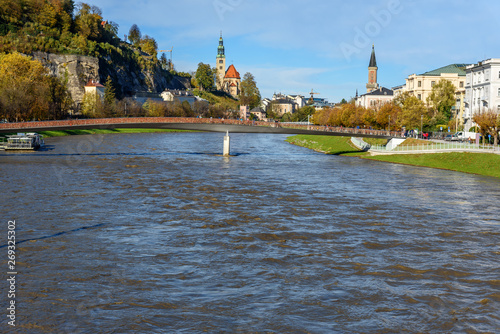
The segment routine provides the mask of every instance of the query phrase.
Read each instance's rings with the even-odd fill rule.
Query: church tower
[[[372,49],[371,57],[368,69],[368,82],[366,86],[367,90],[368,93],[379,88],[379,86],[377,82],[377,75],[378,69],[375,54],[374,46],[373,44]]]
[[[216,61],[216,73],[217,71],[216,80],[216,86],[217,90],[222,90],[223,86],[223,83],[226,71],[226,65],[225,50],[223,42],[222,33],[222,31],[220,36],[218,50]]]

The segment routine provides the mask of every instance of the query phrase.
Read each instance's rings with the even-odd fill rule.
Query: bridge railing
[[[500,153],[500,147],[498,147],[487,145],[474,144],[454,142],[444,143],[433,142],[429,142],[424,144],[400,145],[391,150],[390,150],[385,146],[377,145],[373,145],[370,147],[370,151],[389,152],[409,152],[414,153],[418,152],[441,151],[476,151],[496,153]]]

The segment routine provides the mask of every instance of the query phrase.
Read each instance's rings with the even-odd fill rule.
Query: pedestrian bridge
[[[194,118],[166,117],[132,117],[126,118],[82,119],[8,123],[0,123],[0,133],[25,132],[30,132],[60,130],[91,129],[136,128],[147,128],[170,129],[214,132],[247,133],[295,134],[339,136],[353,137],[380,138],[388,139],[401,136],[400,132],[390,132],[381,130],[361,129],[323,126],[319,126],[303,123],[288,123],[253,121],[246,121],[226,119]]]

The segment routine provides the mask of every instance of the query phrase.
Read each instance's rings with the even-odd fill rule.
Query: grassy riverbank
[[[500,178],[500,155],[484,153],[459,153],[455,152],[449,153],[415,154],[370,156],[368,153],[362,152],[350,144],[350,138],[346,137],[314,136],[315,135],[298,135],[287,138],[287,142],[296,145],[309,148],[314,150],[328,154],[340,155],[357,156],[361,158],[393,163],[449,170],[467,173],[489,176]]]
[[[297,135],[295,136],[289,137],[285,140],[288,142],[295,145],[312,149],[318,152],[334,155],[361,156],[367,155],[367,153],[360,150],[350,143],[350,138],[345,137],[327,136],[305,135]]]
[[[42,131],[36,132],[46,137],[57,137],[75,135],[82,135],[105,134],[128,133],[149,133],[172,132],[193,132],[188,130],[162,129],[136,128],[119,128],[115,129],[86,129],[64,130],[46,131]],[[9,134],[1,134],[0,137],[4,137]],[[28,130],[24,132],[29,132]]]

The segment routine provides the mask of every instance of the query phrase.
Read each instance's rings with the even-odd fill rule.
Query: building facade
[[[194,105],[195,100],[196,102],[196,97],[194,96],[192,92],[185,90],[168,90],[168,89],[164,91],[159,95],[161,96],[163,101],[168,102],[173,102],[177,101],[181,103],[185,101],[187,101],[190,105],[192,108]]]
[[[465,81],[466,71],[465,73],[466,64],[452,64],[419,75],[415,74],[410,75],[406,80],[405,90],[425,103],[427,103],[427,98],[431,95],[434,85],[443,80],[450,80],[456,88],[456,93],[457,97],[464,93],[465,93]]]
[[[464,130],[469,130],[474,124],[472,120],[475,114],[479,114],[484,112],[490,110],[500,113],[500,57],[483,61],[466,67],[464,110]]]
[[[105,91],[105,87],[97,81],[93,80],[89,80],[89,82],[85,85],[84,90],[85,90],[85,94],[94,94],[100,97],[100,98],[104,98]]]
[[[377,89],[369,92],[360,96],[356,96],[356,105],[361,107],[373,109],[378,110],[383,104],[390,103],[394,98],[394,94],[393,90],[384,87],[380,87]]]

